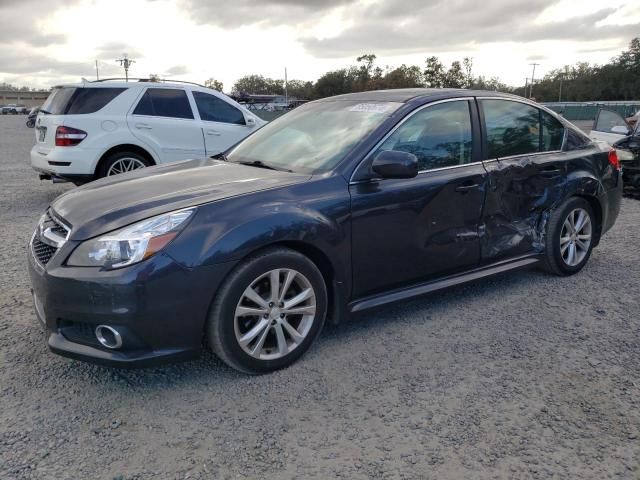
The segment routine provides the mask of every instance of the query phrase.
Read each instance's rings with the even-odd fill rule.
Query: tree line
[[[500,91],[523,96],[532,96],[539,101],[555,101],[634,100],[640,99],[640,38],[634,38],[627,49],[604,65],[593,65],[583,62],[550,71],[541,79],[536,80],[531,91],[531,86],[512,87],[504,83],[497,77],[490,78],[473,74],[473,59],[467,56],[461,61],[455,60],[447,67],[437,56],[429,56],[422,65],[402,65],[398,67],[380,67],[376,62],[376,54],[366,54],[356,58],[356,64],[325,73],[315,81],[291,80],[287,82],[287,94],[291,97],[310,100],[336,95],[370,90],[420,87],[443,88],[462,88]],[[248,94],[261,94],[284,95],[284,79],[275,79],[253,74],[237,79],[230,92],[235,95]],[[221,91],[224,84],[212,78],[204,84]]]

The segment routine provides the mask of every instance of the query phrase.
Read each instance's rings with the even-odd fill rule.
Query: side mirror
[[[372,170],[383,178],[396,179],[417,177],[418,171],[418,161],[416,156],[407,152],[390,150],[388,151],[382,151],[377,154],[373,160],[372,165]]]
[[[256,124],[255,119],[251,116],[245,116],[245,123],[247,127],[254,127]]]
[[[611,133],[623,135],[627,136],[630,135],[630,131],[627,127],[623,126],[615,126],[611,128]]]

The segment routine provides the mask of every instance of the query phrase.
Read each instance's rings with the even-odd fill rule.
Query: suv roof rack
[[[110,81],[122,81],[143,82],[166,83],[174,83],[189,84],[197,86],[204,88],[211,88],[195,82],[167,79],[134,78],[130,77],[128,79],[124,77],[112,77],[110,78],[105,78],[97,80],[88,81],[87,83],[98,83]]]

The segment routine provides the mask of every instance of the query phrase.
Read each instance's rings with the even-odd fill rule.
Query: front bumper
[[[36,315],[47,331],[49,348],[52,352],[67,357],[108,366],[131,368],[143,367],[196,358],[202,351],[204,329],[210,303],[218,287],[231,265],[221,264],[190,269],[181,266],[166,254],[159,254],[133,266],[107,272],[98,268],[66,267],[62,262],[76,246],[76,242],[68,241],[51,259],[44,268],[29,251],[29,270],[32,286]],[[99,344],[92,332],[100,324],[115,327],[122,334],[123,344],[119,350],[111,350]]]

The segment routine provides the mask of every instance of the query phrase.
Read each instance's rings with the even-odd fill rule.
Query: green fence
[[[561,114],[567,119],[571,121],[582,120],[594,120],[599,109],[604,108],[615,111],[626,117],[634,115],[640,108],[640,102],[587,102],[583,103],[577,102],[567,102],[563,103],[553,102],[542,103],[549,108]]]

